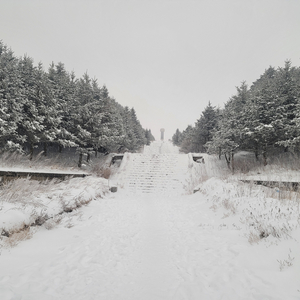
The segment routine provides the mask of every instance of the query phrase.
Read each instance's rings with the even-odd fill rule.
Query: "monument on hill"
[[[161,128],[163,129],[160,129],[161,133],[161,141],[164,141],[164,135],[165,129]]]

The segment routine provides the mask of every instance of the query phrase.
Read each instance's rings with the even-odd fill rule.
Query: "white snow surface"
[[[190,194],[198,179],[208,176],[209,170],[205,170],[212,164],[206,156],[206,165],[193,163],[191,155],[178,154],[178,150],[167,143],[157,142],[145,148],[144,154],[126,154],[119,171],[109,185],[118,185],[118,192],[96,197],[97,182],[103,190],[106,182],[97,178],[81,179],[90,188],[85,190],[86,196],[90,195],[94,200],[69,214],[64,214],[61,222],[49,231],[43,226],[33,228],[33,237],[20,243],[14,248],[2,247],[0,258],[0,300],[6,300],[90,299],[135,300],[258,299],[300,299],[299,202],[290,200],[279,200],[266,194],[268,188],[252,186],[248,189],[244,183],[212,177],[198,185],[199,193]],[[156,168],[148,164],[149,160],[161,169],[166,178],[160,186]],[[257,240],[256,234],[263,231],[269,235]],[[9,238],[3,237],[2,243]]]

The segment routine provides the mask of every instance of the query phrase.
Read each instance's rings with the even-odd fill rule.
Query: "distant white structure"
[[[161,128],[163,129],[160,129],[161,133],[161,141],[164,141],[164,135],[165,129]]]

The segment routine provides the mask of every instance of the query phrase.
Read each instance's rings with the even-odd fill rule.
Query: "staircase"
[[[166,154],[131,154],[127,162],[126,171],[126,176],[124,176],[123,187],[128,191],[134,193],[140,193],[144,194],[155,193],[167,195],[179,195],[184,192],[183,185],[185,175],[187,171],[188,159],[187,155],[170,153]]]

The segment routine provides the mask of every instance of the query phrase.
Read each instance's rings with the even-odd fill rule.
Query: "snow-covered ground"
[[[144,151],[147,160],[155,158],[156,164],[168,163],[166,151],[175,165],[168,167],[170,186],[166,183],[158,188],[144,189],[144,179],[157,174],[157,170],[151,167],[142,159],[136,159],[135,167],[140,170],[144,164],[148,175],[137,181],[129,162],[134,160],[134,153],[124,158],[120,171],[109,184],[118,184],[118,192],[104,194],[99,191],[108,189],[105,180],[93,177],[61,183],[60,192],[52,189],[53,198],[52,207],[61,207],[62,198],[72,201],[76,192],[93,201],[69,213],[61,213],[59,223],[49,219],[42,227],[32,227],[26,233],[31,238],[21,242],[15,247],[9,247],[14,236],[1,238],[0,273],[0,300],[24,299],[47,299],[106,299],[181,300],[210,299],[300,299],[300,260],[299,199],[296,193],[284,192],[242,183],[233,178],[215,177],[214,160],[205,156],[205,164],[194,163],[190,156],[182,154],[182,158],[177,159],[178,151],[169,144],[155,143]],[[7,201],[1,201],[0,217],[12,210],[21,212],[21,208],[6,210]],[[48,191],[41,191],[36,198],[45,199]],[[174,192],[174,181],[182,187]],[[136,181],[135,189],[130,188],[132,181]],[[196,185],[199,192],[190,194]],[[181,170],[177,177],[173,170]],[[126,174],[132,176],[126,181]]]

